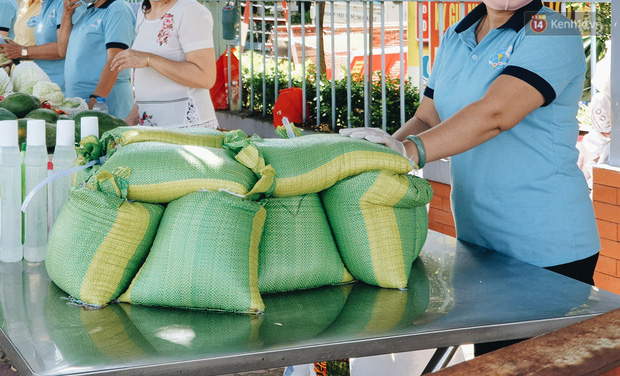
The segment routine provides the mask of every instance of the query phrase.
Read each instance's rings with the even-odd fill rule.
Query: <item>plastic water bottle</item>
[[[98,123],[98,117],[83,117],[80,121],[80,139],[83,139],[88,136],[93,134],[97,138],[99,138]]]
[[[23,257],[22,239],[21,195],[21,157],[18,145],[18,124],[16,120],[5,120],[0,122],[0,230],[0,261],[5,262],[16,262],[21,261]]]
[[[41,189],[34,194],[25,211],[25,222],[24,259],[29,262],[39,262],[44,260],[48,237],[47,230],[47,189]],[[45,120],[28,120],[27,125],[27,141],[26,152],[24,160],[25,170],[26,193],[30,194],[37,185],[47,177],[48,156],[45,139]]]
[[[54,154],[52,159],[53,167],[53,172],[56,173],[74,167],[77,157],[75,149],[75,122],[72,120],[58,120],[56,127],[56,144]],[[71,175],[58,178],[52,182],[52,224],[55,222],[61,209],[66,201],[71,183]]]
[[[105,98],[101,97],[97,97],[96,104],[93,106],[93,110],[98,111],[105,113],[108,113],[108,108],[105,102]]]

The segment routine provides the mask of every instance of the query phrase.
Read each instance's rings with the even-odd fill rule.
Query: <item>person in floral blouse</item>
[[[128,68],[135,68],[134,85],[136,102],[130,114],[125,120],[130,125],[138,124],[165,127],[204,127],[217,128],[217,121],[209,90],[214,85],[216,77],[216,62],[213,38],[213,19],[211,13],[195,0],[143,0],[142,11],[137,15],[136,32],[137,36],[132,48],[118,54],[112,63],[112,69],[119,71]]]

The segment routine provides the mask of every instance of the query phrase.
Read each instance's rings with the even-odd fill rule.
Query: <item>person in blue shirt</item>
[[[88,105],[91,110],[99,96],[104,98],[110,114],[123,119],[128,115],[134,103],[129,69],[118,72],[110,69],[110,65],[116,54],[132,45],[135,35],[135,15],[126,1],[118,0],[84,0],[84,3],[89,4],[73,25],[70,19],[81,4],[80,0],[65,0],[63,16],[59,33],[58,47],[60,55],[65,57],[65,88],[67,97],[80,97],[88,101]]]
[[[34,34],[36,45],[28,47],[9,41],[9,45],[4,46],[0,46],[0,52],[4,52],[6,56],[12,59],[34,59],[34,62],[47,74],[51,81],[59,85],[64,93],[64,59],[62,59],[58,51],[58,30],[61,24],[63,9],[63,0],[43,0],[41,4],[41,12],[34,30]],[[79,7],[74,14],[74,20],[84,9],[84,7]]]
[[[447,30],[440,45],[424,95],[416,114],[392,136],[376,128],[358,128],[342,130],[342,134],[385,144],[402,153],[420,168],[427,162],[450,156],[452,184],[451,197],[458,239],[482,246],[587,283],[592,284],[600,245],[594,212],[586,181],[577,164],[578,106],[582,93],[586,65],[580,32],[570,20],[542,5],[540,0],[485,0],[457,24]]]
[[[0,0],[0,36],[4,37],[13,38],[13,31],[12,31],[16,16],[17,12],[17,4],[15,0]]]

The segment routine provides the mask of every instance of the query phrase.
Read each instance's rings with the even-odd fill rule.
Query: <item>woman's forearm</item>
[[[49,43],[41,45],[36,45],[28,47],[28,58],[32,59],[51,60],[57,60],[63,58],[59,55],[58,42],[52,42],[54,43]]]
[[[157,55],[151,55],[148,66],[154,69],[164,76],[181,85],[189,87],[210,89],[214,85],[216,77],[215,60],[214,52],[210,48],[210,52],[203,51],[200,55],[187,61],[181,62],[172,61]],[[210,60],[212,64],[204,64]],[[191,52],[185,55],[193,54]]]
[[[101,97],[107,97],[111,91],[115,84],[118,75],[117,71],[110,69],[110,65],[117,53],[123,50],[116,48],[109,48],[107,51],[107,59],[106,63],[103,68],[96,87],[92,94]],[[92,108],[96,102],[96,98],[89,98],[88,102],[89,108],[93,109]]]
[[[64,11],[61,21],[61,25],[57,32],[57,36],[58,42],[57,41],[58,54],[60,58],[65,58],[67,50],[69,39],[73,27],[72,20],[72,16],[74,12],[68,12],[68,8],[66,5]]]

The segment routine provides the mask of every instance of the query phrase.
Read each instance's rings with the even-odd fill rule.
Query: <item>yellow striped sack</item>
[[[52,230],[48,244],[46,258],[46,268],[52,281],[75,299],[90,305],[101,306],[113,301],[126,289],[145,259],[155,235],[163,210],[163,206],[126,201],[126,182],[122,176],[127,176],[128,170],[123,170],[113,173],[103,170],[89,180],[87,187],[78,187],[73,189]]]
[[[321,198],[340,253],[346,267],[355,278],[376,286],[401,289],[406,287],[412,263],[417,257],[425,241],[428,230],[428,218],[425,204],[431,201],[432,189],[427,180],[411,175],[402,175],[387,171],[374,171],[365,173],[343,180],[321,193]]]

